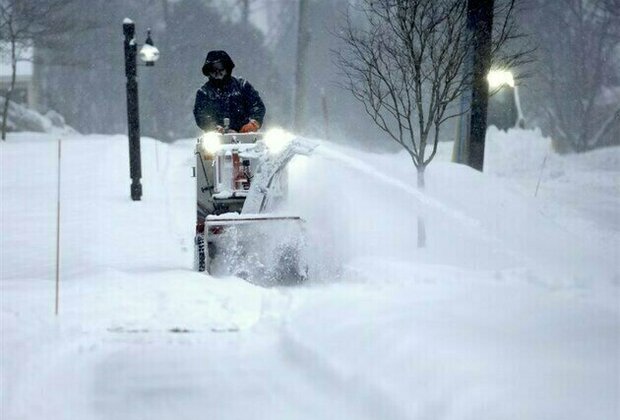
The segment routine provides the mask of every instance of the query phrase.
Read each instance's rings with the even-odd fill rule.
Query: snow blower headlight
[[[270,152],[276,154],[282,152],[286,147],[292,140],[294,136],[291,134],[280,128],[273,128],[266,132],[264,138],[264,142]]]
[[[210,155],[214,155],[220,150],[221,146],[221,142],[220,135],[214,132],[209,132],[202,135],[201,146],[204,154]]]

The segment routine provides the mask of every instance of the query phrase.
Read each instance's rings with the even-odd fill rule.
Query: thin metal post
[[[325,91],[322,87],[321,92],[321,99],[323,115],[324,125],[324,139],[327,140],[329,139],[329,118],[328,109],[327,98],[325,92]]]
[[[60,226],[61,202],[60,198],[61,190],[61,145],[62,139],[58,139],[58,154],[57,177],[57,204],[56,247],[56,270],[55,293],[55,315],[59,315],[59,301],[60,279]]]
[[[536,197],[538,193],[542,178],[543,172],[548,155],[549,154],[546,154],[541,165],[541,167],[537,183],[535,192],[534,197]]]
[[[140,137],[137,75],[137,44],[135,40],[135,24],[127,19],[123,24],[124,40],[125,66],[125,71],[127,79],[127,106],[128,126],[129,148],[131,187],[131,196],[132,200],[136,201],[140,200],[142,195],[141,172]]]

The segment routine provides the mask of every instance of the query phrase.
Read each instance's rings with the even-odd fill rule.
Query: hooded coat
[[[209,51],[202,69],[203,74],[208,77],[211,66],[217,62],[223,62],[228,74],[221,80],[209,79],[197,92],[193,111],[196,123],[203,131],[212,131],[218,126],[224,126],[224,118],[230,118],[229,128],[233,130],[238,131],[253,118],[262,126],[266,110],[263,102],[258,93],[248,81],[231,75],[234,64],[229,55],[224,51]]]

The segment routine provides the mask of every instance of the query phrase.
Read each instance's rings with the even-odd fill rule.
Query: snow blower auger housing
[[[317,144],[309,140],[295,137],[282,130],[275,129],[266,133],[234,133],[222,134],[215,132],[206,133],[198,139],[196,147],[197,213],[195,241],[195,269],[217,275],[237,275],[250,281],[265,284],[298,283],[306,280],[308,271],[305,256],[304,220],[298,216],[278,213],[278,206],[287,196],[287,165],[296,154],[309,155]]]

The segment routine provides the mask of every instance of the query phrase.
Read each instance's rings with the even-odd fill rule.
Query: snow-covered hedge
[[[66,124],[64,117],[52,110],[48,111],[45,115],[39,113],[22,105],[11,101],[9,105],[7,127],[7,131],[12,132],[30,131],[52,133],[60,132],[65,133],[76,133],[76,130]],[[0,105],[4,107],[4,97],[0,96]]]

